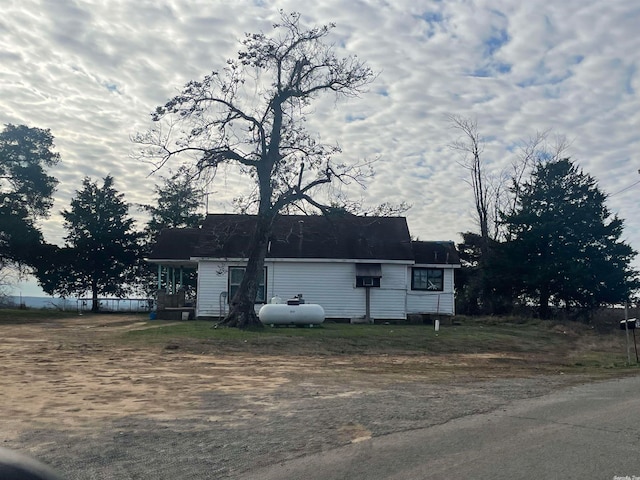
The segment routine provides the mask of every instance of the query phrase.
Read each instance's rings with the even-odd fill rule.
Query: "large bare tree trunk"
[[[236,293],[230,303],[230,310],[222,323],[227,326],[240,328],[255,327],[263,327],[255,311],[255,301],[260,279],[263,278],[264,261],[266,256],[273,220],[272,216],[267,212],[257,215],[256,228],[244,276]]]

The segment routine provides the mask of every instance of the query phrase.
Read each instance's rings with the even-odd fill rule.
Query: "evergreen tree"
[[[124,296],[131,287],[135,267],[139,254],[138,240],[141,235],[134,231],[134,221],[128,214],[128,205],[124,200],[124,195],[114,189],[112,176],[105,176],[102,188],[87,177],[83,180],[82,188],[71,201],[71,208],[62,212],[65,227],[68,233],[65,239],[67,246],[53,253],[58,260],[42,287],[50,293],[55,292],[64,295],[81,294],[91,290],[92,298],[92,311],[99,311],[98,296],[104,295]]]
[[[203,203],[204,191],[193,179],[187,170],[181,168],[177,173],[165,179],[162,185],[156,185],[154,190],[156,195],[156,205],[143,205],[142,209],[151,215],[145,230],[150,242],[154,240],[158,233],[165,228],[199,227],[204,219],[204,215],[199,211]]]
[[[504,255],[505,244],[492,239],[483,240],[481,235],[470,232],[461,233],[464,241],[457,245],[462,267],[455,275],[456,303],[456,311],[465,314],[503,314],[509,312],[513,306],[513,293],[512,282],[505,273],[509,268]],[[484,253],[482,247],[486,247]]]
[[[58,153],[53,152],[53,137],[49,130],[8,124],[0,134],[0,272],[4,266],[34,266],[38,250],[42,243],[42,236],[35,223],[40,218],[47,216],[53,202],[52,196],[58,181],[46,173],[46,168],[55,166],[60,158]]]
[[[141,205],[142,209],[151,215],[144,232],[145,244],[144,250],[148,252],[162,229],[169,228],[198,228],[204,220],[204,214],[199,212],[203,202],[204,192],[186,169],[179,169],[177,173],[168,178],[165,178],[162,185],[156,185],[154,190],[156,195],[156,205]],[[143,261],[139,266],[137,277],[137,283],[145,294],[150,295],[158,288],[156,267]],[[190,269],[183,275],[183,286],[195,291],[197,283],[197,274],[194,269]]]
[[[606,195],[600,191],[594,178],[582,171],[568,158],[537,165],[529,182],[524,184],[515,211],[504,219],[512,239],[506,246],[505,254],[510,261],[509,275],[513,284],[524,297],[537,303],[543,318],[550,317],[550,305],[591,309],[601,305],[624,302],[638,285],[636,272],[629,266],[636,253],[630,246],[620,239],[623,231],[623,221],[611,213],[605,204]]]

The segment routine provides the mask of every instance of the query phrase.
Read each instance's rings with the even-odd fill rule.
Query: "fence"
[[[98,298],[100,312],[128,312],[137,313],[150,312],[154,307],[154,299],[128,298]],[[75,300],[67,299],[65,300],[59,299],[65,302],[63,309],[70,310],[74,308],[81,312],[90,311],[92,306],[92,298],[79,298]]]

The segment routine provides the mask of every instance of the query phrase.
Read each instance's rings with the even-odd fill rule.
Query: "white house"
[[[329,216],[281,216],[276,219],[270,240],[261,284],[258,295],[256,309],[276,295],[284,300],[301,294],[307,303],[321,304],[328,319],[347,319],[368,317],[373,320],[405,320],[409,314],[454,315],[454,272],[461,265],[453,242],[412,242],[405,217],[374,217],[342,214]],[[197,300],[194,313],[198,317],[221,317],[228,311],[228,304],[242,280],[251,235],[255,226],[255,217],[248,215],[209,214],[201,229],[171,229],[162,231],[147,260],[158,265],[159,285],[179,285],[183,268],[197,268]]]

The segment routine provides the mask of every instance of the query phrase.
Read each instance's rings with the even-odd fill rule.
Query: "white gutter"
[[[278,258],[266,257],[264,262],[275,262],[304,263],[360,263],[364,264],[371,263],[399,264],[410,265],[414,265],[414,260],[399,260],[377,259],[340,259],[318,258]],[[190,257],[190,260],[195,262],[200,261],[247,262],[249,258],[232,258],[210,257]]]

